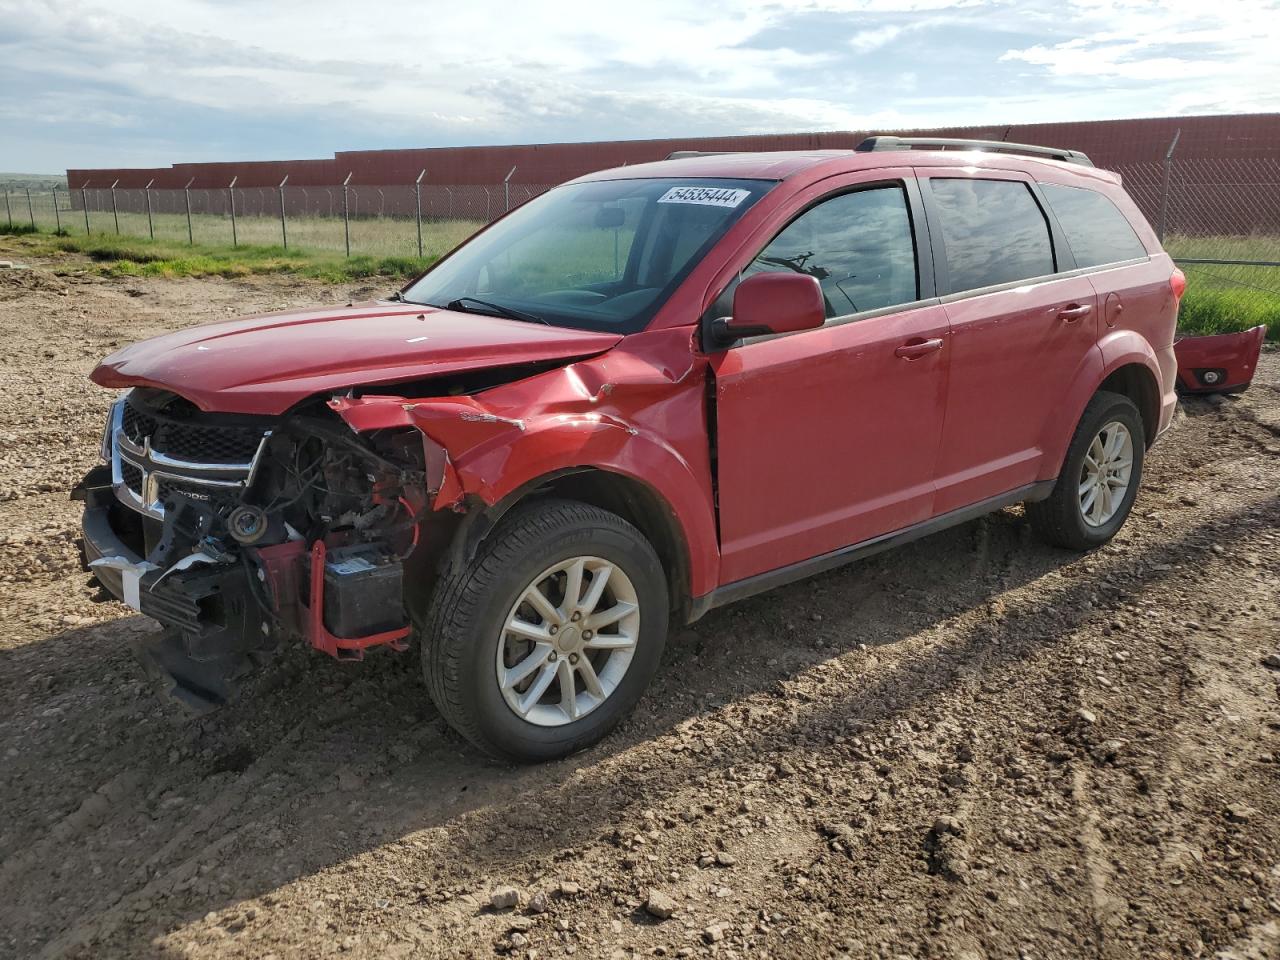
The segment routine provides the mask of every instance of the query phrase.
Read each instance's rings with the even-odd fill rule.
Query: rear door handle
[[[933,339],[912,341],[901,345],[895,349],[895,356],[904,359],[913,360],[941,349],[944,341],[940,338]]]
[[[1071,304],[1059,310],[1057,314],[1057,318],[1068,323],[1072,323],[1088,315],[1092,310],[1092,306],[1087,304]]]

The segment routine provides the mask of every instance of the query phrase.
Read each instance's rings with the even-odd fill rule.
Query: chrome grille
[[[163,519],[165,503],[177,492],[208,502],[221,513],[233,507],[251,480],[271,431],[262,427],[240,424],[189,423],[141,409],[127,396],[113,405],[109,427],[111,464],[116,497],[134,510]]]

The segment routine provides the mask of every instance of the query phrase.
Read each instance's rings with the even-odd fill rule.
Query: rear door
[[[951,364],[945,425],[938,456],[936,515],[1014,491],[1035,481],[1044,461],[1043,436],[1050,413],[1096,348],[1099,306],[1094,288],[1085,276],[1060,276],[1075,266],[1055,221],[1031,179],[1021,172],[952,167],[917,170],[929,220],[938,285],[951,330]]]
[[[843,177],[799,198],[791,222],[779,221],[774,237],[749,250],[741,275],[768,270],[792,270],[819,278],[827,304],[828,322],[819,329],[743,342],[714,355],[717,471],[723,584],[811,558],[928,518],[933,498],[932,476],[941,430],[948,358],[946,315],[932,295],[928,245],[915,184],[911,177],[885,182],[891,171],[875,171],[875,184]],[[715,305],[717,315],[728,314],[732,285]]]

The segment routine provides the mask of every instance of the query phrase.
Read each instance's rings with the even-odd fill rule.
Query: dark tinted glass
[[[1043,183],[1039,185],[1065,233],[1078,267],[1087,267],[1144,257],[1148,254],[1127,219],[1109,198],[1090,189]]]
[[[1028,186],[1020,182],[971,179],[935,179],[930,180],[941,222],[940,226],[945,245],[950,292],[959,292],[1054,273],[1054,261],[1047,222]]]
[[[905,194],[900,187],[887,187],[842,194],[811,208],[786,227],[760,254],[744,272],[744,276],[760,272],[793,271],[814,276],[821,282],[828,317],[841,316],[910,302],[918,299],[915,251]]]

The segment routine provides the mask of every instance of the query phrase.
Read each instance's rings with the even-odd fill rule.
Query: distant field
[[[186,214],[153,213],[150,226],[145,212],[89,211],[87,229],[84,209],[70,209],[67,191],[38,191],[32,187],[30,209],[24,191],[9,190],[7,211],[0,206],[0,228],[7,226],[10,216],[14,225],[34,223],[39,230],[52,232],[60,227],[73,236],[104,234],[147,238],[154,229],[155,240],[189,241]],[[386,217],[361,217],[350,220],[351,253],[375,256],[417,256],[417,230],[413,219]],[[344,224],[340,217],[298,216],[287,219],[287,241],[290,248],[345,251]],[[423,222],[423,255],[439,257],[476,231],[481,223],[465,220]],[[237,216],[234,242],[246,246],[281,246],[284,241],[278,216]],[[232,222],[228,215],[194,214],[190,230],[195,243],[219,246],[233,244]],[[54,207],[55,194],[59,202],[57,214]]]

